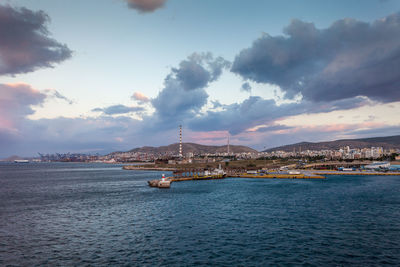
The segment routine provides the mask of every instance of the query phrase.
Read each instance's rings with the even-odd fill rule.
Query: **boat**
[[[226,175],[226,173],[222,168],[220,163],[218,168],[216,168],[209,173],[209,175],[214,176],[221,177],[225,177]]]
[[[29,163],[29,160],[25,160],[21,159],[20,160],[16,159],[18,160],[14,160],[14,163]]]
[[[377,161],[363,167],[366,169],[375,169],[373,170],[380,169],[386,169],[390,168],[390,163],[385,161],[381,162]]]

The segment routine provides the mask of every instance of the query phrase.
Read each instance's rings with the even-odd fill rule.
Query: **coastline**
[[[151,167],[141,166],[127,165],[122,167],[124,168],[122,169],[127,170],[137,170],[154,171],[175,171],[176,169],[177,168],[161,167]]]

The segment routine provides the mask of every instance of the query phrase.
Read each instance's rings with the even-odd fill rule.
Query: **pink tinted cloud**
[[[9,5],[0,5],[0,75],[14,75],[20,73],[27,73],[41,68],[52,67],[56,64],[68,59],[72,56],[72,51],[64,44],[58,42],[52,38],[48,29],[47,25],[50,19],[48,15],[43,11],[33,11],[24,7],[16,8]]]
[[[210,132],[204,131],[198,132],[188,131],[184,131],[184,142],[191,142],[208,145],[222,145],[226,144],[228,136],[228,131],[208,131]]]
[[[255,149],[254,145],[262,143],[262,139],[264,138],[264,133],[256,132],[244,132],[234,135],[230,135],[228,131],[211,131],[207,132],[207,131],[198,132],[186,131],[187,138],[184,137],[184,142],[192,142],[205,145],[213,145],[217,146],[226,145],[228,140],[229,135],[229,141],[231,145],[247,145]]]
[[[3,128],[4,131],[5,129],[9,130],[13,129],[13,125],[11,121],[6,118],[1,115],[3,114],[0,114],[0,132]]]
[[[28,115],[34,113],[32,106],[40,105],[45,101],[46,95],[31,87],[30,85],[22,83],[17,83],[13,84],[0,84],[0,128],[11,130],[24,118]]]
[[[356,130],[360,129],[371,128],[375,128],[387,126],[383,123],[377,122],[362,122],[364,123],[348,124],[335,124],[320,126],[322,125],[310,126],[302,126],[294,128],[292,132],[300,131],[305,130],[315,131],[322,132],[343,132]]]
[[[136,92],[132,95],[131,99],[136,100],[140,102],[145,103],[149,102],[150,100],[147,96],[140,92]]]

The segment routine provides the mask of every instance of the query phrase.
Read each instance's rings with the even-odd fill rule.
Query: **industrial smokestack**
[[[183,157],[182,150],[182,125],[179,125],[179,157],[183,158],[181,157]]]

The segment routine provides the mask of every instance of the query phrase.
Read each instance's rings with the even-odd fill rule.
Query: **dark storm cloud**
[[[190,91],[184,90],[180,83],[175,79],[169,76],[165,81],[163,90],[159,93],[157,97],[152,100],[152,104],[156,110],[157,116],[165,118],[171,118],[182,119],[188,117],[188,115],[191,117],[196,113],[207,103],[208,95],[204,89],[202,88]]]
[[[308,101],[302,101],[302,103],[306,108],[305,113],[316,113],[329,112],[339,110],[346,110],[358,108],[363,106],[376,104],[376,102],[374,102],[365,97],[353,97],[355,98],[351,98],[336,100],[328,102],[322,102],[315,103]]]
[[[143,13],[147,13],[152,12],[159,8],[163,7],[166,1],[167,0],[126,0],[126,3],[127,1],[129,7],[139,11],[139,12]]]
[[[363,136],[361,137],[368,136],[386,136],[399,135],[400,131],[400,125],[395,125],[397,126],[389,126],[377,127],[369,129],[363,129],[361,130],[357,129],[353,131],[348,132],[347,134],[350,135]]]
[[[185,90],[192,90],[206,87],[209,83],[214,81],[218,79],[222,73],[223,69],[230,67],[230,63],[221,57],[218,57],[214,59],[211,53],[207,53],[201,54],[194,53],[186,60],[180,62],[179,68],[173,68],[172,72],[175,76],[176,80],[180,82]]]
[[[257,132],[270,132],[284,130],[291,129],[294,127],[283,125],[279,125],[280,124],[276,125],[272,125],[263,127],[259,127],[257,130]]]
[[[252,89],[249,83],[248,82],[244,82],[246,83],[243,83],[241,87],[241,91],[250,92],[251,92],[251,88]]]
[[[278,119],[301,114],[324,112],[328,112],[338,110],[350,109],[362,106],[369,102],[365,98],[359,97],[349,100],[341,100],[329,102],[313,103],[307,101],[303,101],[299,103],[289,103],[278,105],[273,99],[266,99],[256,96],[251,96],[241,103],[236,103],[229,105],[225,105],[223,111],[208,111],[205,115],[196,117],[189,120],[189,127],[193,130],[202,131],[227,130],[232,134],[237,134],[243,132],[252,127],[263,124],[271,124]]]
[[[212,105],[213,110],[214,109],[219,108],[221,107],[224,107],[224,105],[219,102],[221,101],[216,100],[212,100],[210,101]]]
[[[144,108],[142,107],[131,107],[119,104],[117,105],[113,105],[108,107],[102,108],[96,108],[91,110],[94,112],[102,112],[107,115],[128,114],[127,113],[144,111]]]
[[[205,116],[193,118],[189,123],[189,127],[194,130],[204,131],[223,130],[227,130],[232,134],[237,134],[244,131],[249,128],[261,124],[270,123],[279,117],[282,117],[297,114],[303,111],[303,106],[296,103],[288,104],[284,104],[278,107],[273,99],[264,99],[260,97],[252,96],[240,103],[235,103],[230,105],[226,105],[222,111],[208,111]]]
[[[0,75],[11,75],[30,72],[40,68],[49,67],[53,67],[53,65],[71,57],[72,51],[64,44],[62,44],[49,37],[49,32],[45,24],[50,20],[48,16],[45,12],[41,11],[34,12],[26,8],[16,8],[9,6],[0,5]]]
[[[208,95],[205,89],[210,83],[217,80],[220,76],[224,68],[229,67],[229,62],[220,57],[214,58],[211,53],[198,54],[194,53],[185,60],[180,63],[178,68],[172,68],[170,74],[164,79],[164,87],[159,93],[156,98],[152,98],[151,102],[156,111],[154,115],[150,120],[157,121],[158,125],[167,125],[174,126],[186,119],[194,117],[207,102]]]
[[[236,56],[231,71],[240,75],[244,78],[261,83],[277,84],[286,93],[286,97],[291,98],[300,93],[304,99],[312,101],[330,101],[359,96],[365,96],[378,101],[387,102],[400,101],[400,12],[371,23],[367,23],[351,19],[338,20],[326,29],[317,29],[313,23],[308,23],[295,19],[284,31],[286,35],[273,37],[266,34],[255,41],[250,48],[244,49]]]

